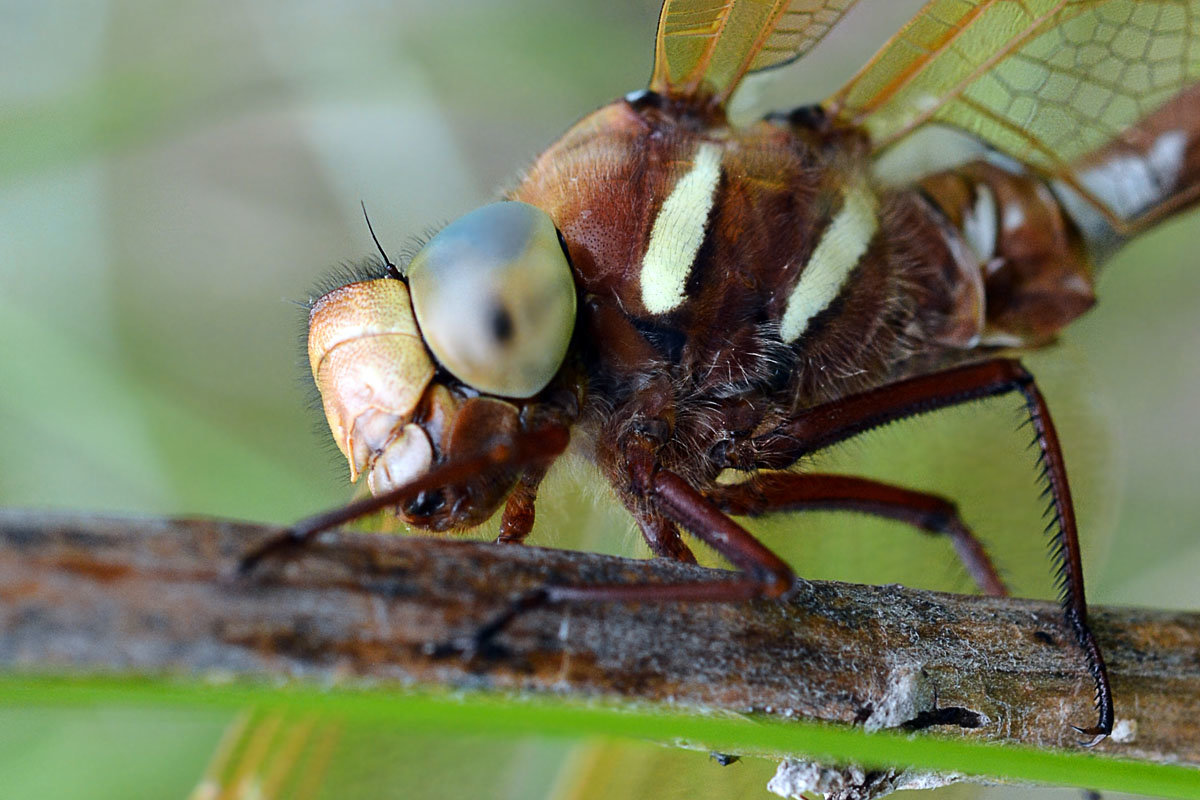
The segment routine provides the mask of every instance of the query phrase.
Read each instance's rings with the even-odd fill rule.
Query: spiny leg
[[[1089,626],[1080,551],[1073,504],[1060,444],[1045,401],[1032,376],[1017,360],[995,359],[935,373],[910,378],[811,408],[783,423],[775,430],[750,441],[730,453],[730,466],[787,468],[800,457],[894,421],[989,397],[1015,392],[1022,394],[1040,453],[1039,462],[1050,498],[1048,533],[1053,533],[1053,552],[1064,615],[1086,657],[1096,687],[1095,696],[1098,724],[1078,731],[1093,736],[1092,745],[1111,732],[1114,717],[1111,689],[1103,657]]]
[[[942,497],[915,491],[860,477],[786,472],[764,472],[742,483],[719,486],[705,494],[723,510],[733,515],[752,516],[783,511],[839,510],[869,514],[903,522],[928,533],[948,536],[965,567],[984,594],[1002,597],[1009,593],[984,547],[962,520],[955,505]]]

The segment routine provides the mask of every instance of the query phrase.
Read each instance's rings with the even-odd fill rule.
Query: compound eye
[[[576,310],[576,291],[570,266],[552,219],[539,208],[511,200],[482,207],[453,222],[431,239],[411,262],[407,274],[415,314],[426,344],[443,366],[458,379],[481,392],[505,397],[524,398],[537,394],[551,381],[563,362],[573,332]]]

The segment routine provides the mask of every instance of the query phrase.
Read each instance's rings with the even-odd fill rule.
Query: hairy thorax
[[[662,443],[661,462],[703,482],[715,477],[728,444],[765,429],[793,411],[880,383],[897,373],[916,340],[934,340],[951,325],[955,301],[947,295],[953,276],[921,247],[934,234],[913,196],[877,192],[867,173],[866,142],[851,132],[820,132],[804,125],[802,115],[766,120],[748,128],[713,127],[674,113],[667,102],[637,98],[615,102],[586,117],[537,160],[511,197],[545,208],[564,236],[580,290],[580,356],[587,385],[581,432],[602,451],[617,448],[624,435],[645,428]]]

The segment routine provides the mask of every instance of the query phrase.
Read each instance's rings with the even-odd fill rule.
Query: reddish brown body
[[[373,510],[390,507],[413,526],[438,530],[471,528],[506,500],[499,542],[521,543],[532,529],[538,484],[569,442],[598,464],[657,555],[693,561],[681,528],[713,547],[741,571],[731,579],[679,585],[550,586],[522,599],[476,634],[477,645],[497,635],[512,618],[540,605],[574,602],[726,601],[783,595],[793,586],[793,570],[728,516],[821,508],[873,513],[947,536],[984,592],[1007,592],[987,555],[947,499],[862,478],[789,471],[804,456],[888,422],[1010,391],[1023,396],[1040,457],[1065,617],[1096,684],[1097,723],[1081,731],[1100,738],[1112,731],[1114,708],[1103,657],[1088,624],[1079,541],[1064,459],[1045,399],[1012,352],[1045,344],[1094,303],[1094,266],[1134,233],[1200,198],[1200,87],[1178,41],[1193,41],[1194,0],[1088,0],[1032,6],[1016,1],[931,3],[844,88],[820,107],[805,107],[741,128],[727,124],[724,105],[744,75],[796,59],[824,35],[854,0],[811,3],[667,0],[660,19],[651,91],[632,94],[584,118],[536,160],[507,202],[484,207],[445,228],[402,270],[387,262],[312,305],[309,356],[332,428],[355,473],[366,472],[376,497],[306,521],[248,560]],[[966,154],[893,186],[876,175],[880,151],[930,121],[978,132]],[[542,317],[553,336],[542,349],[534,325]],[[1148,72],[1135,61],[1151,52],[1165,56]],[[730,468],[746,474],[741,484],[716,480]]]
[[[726,467],[754,467],[735,460],[754,440],[802,410],[914,374],[978,359],[992,349],[988,342],[1042,344],[1093,303],[1090,265],[1084,255],[1082,238],[1042,181],[979,162],[925,179],[922,190],[879,191],[879,229],[836,301],[816,318],[798,343],[781,342],[779,326],[789,294],[842,201],[842,186],[872,179],[868,144],[863,132],[832,128],[815,112],[775,116],[742,130],[691,115],[688,108],[649,94],[603,107],[577,124],[537,160],[511,197],[542,207],[554,218],[567,243],[581,290],[581,394],[586,397],[578,426],[617,489],[630,483],[623,457],[627,438],[647,426],[666,426],[655,458],[699,487],[707,487]],[[666,315],[649,312],[641,301],[641,260],[663,201],[690,167],[700,141],[721,147],[721,173],[704,242],[697,254],[683,305]],[[961,234],[962,208],[970,208],[978,182],[991,186],[1002,206],[1019,205],[1027,212],[1019,229],[1001,231],[995,257],[1004,267],[985,276],[986,264],[972,263]],[[636,509],[636,496],[621,498]]]

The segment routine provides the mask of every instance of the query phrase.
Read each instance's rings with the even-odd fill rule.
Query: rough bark
[[[312,682],[395,681],[666,702],[679,707],[826,720],[876,727],[928,727],[973,738],[1048,746],[1074,746],[1077,736],[1069,726],[1094,724],[1091,679],[1055,605],[1036,601],[956,596],[890,586],[802,583],[791,600],[734,604],[592,605],[541,609],[519,619],[499,639],[503,652],[470,660],[438,654],[438,645],[469,635],[522,592],[546,583],[690,580],[710,573],[702,568],[661,561],[633,561],[591,554],[411,537],[331,534],[292,558],[270,560],[248,579],[235,576],[237,558],[273,532],[262,526],[205,520],[143,520],[5,512],[0,514],[0,670],[289,677]],[[1096,750],[1149,761],[1200,764],[1200,614],[1096,607],[1091,621],[1109,662],[1117,707],[1117,732]]]

